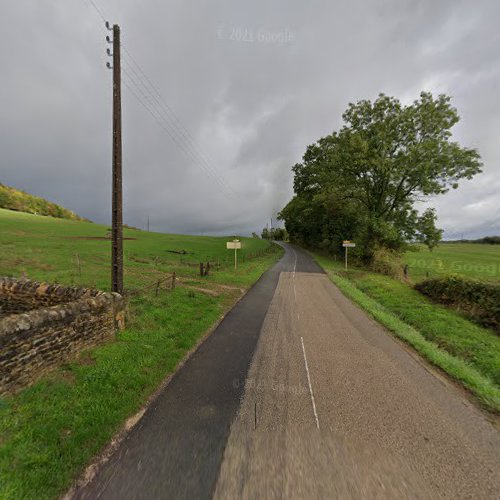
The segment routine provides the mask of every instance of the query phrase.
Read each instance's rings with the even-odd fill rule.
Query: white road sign
[[[344,240],[343,242],[343,246],[345,249],[345,269],[347,272],[347,268],[348,256],[347,258],[348,252],[348,248],[357,246],[352,241],[348,240]]]
[[[235,240],[226,243],[227,250],[228,249],[234,249],[234,262],[235,272],[237,268],[237,250],[242,248],[241,247],[241,243],[239,240],[235,239]]]

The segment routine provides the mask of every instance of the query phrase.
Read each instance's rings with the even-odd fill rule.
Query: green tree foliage
[[[398,251],[403,249],[406,241],[418,238],[434,247],[442,234],[435,226],[435,212],[425,212],[420,218],[414,206],[416,202],[457,188],[460,179],[470,179],[481,170],[480,156],[475,149],[463,147],[451,140],[451,129],[459,120],[457,110],[451,106],[449,97],[440,94],[436,99],[429,93],[422,92],[418,100],[406,106],[396,99],[382,94],[373,102],[365,100],[350,104],[343,115],[344,125],[339,131],[321,139],[307,148],[302,162],[293,167],[295,196],[283,210],[280,215],[292,240],[309,246],[322,247],[334,252],[340,248],[342,239],[356,240],[358,253],[367,263],[371,262],[377,249],[382,248]]]
[[[0,183],[0,208],[2,208],[34,214],[74,220],[87,220],[80,217],[73,212],[47,200],[27,193],[23,191],[4,185]]]
[[[288,235],[285,229],[283,228],[273,228],[272,231],[272,239],[276,241],[284,241],[288,239]]]
[[[285,228],[274,228],[268,229],[266,226],[262,231],[262,236],[261,234],[262,239],[269,239],[277,241],[284,241],[288,240],[288,234]]]
[[[477,239],[470,240],[468,239],[464,239],[456,240],[457,242],[466,243],[486,244],[495,245],[499,245],[500,243],[500,236],[487,236]]]
[[[417,219],[416,228],[416,239],[427,246],[432,251],[434,247],[438,244],[442,237],[443,230],[437,228],[435,224],[437,217],[434,209],[429,208]]]
[[[496,245],[500,244],[500,236],[488,236],[475,240],[471,241],[475,243],[490,244],[496,244]]]

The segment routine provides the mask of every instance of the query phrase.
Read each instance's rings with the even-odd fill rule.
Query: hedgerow
[[[500,333],[500,284],[484,282],[476,280],[467,279],[456,276],[445,277],[425,280],[415,285],[416,289],[436,302],[450,306],[462,312],[481,325],[494,329],[498,333]]]

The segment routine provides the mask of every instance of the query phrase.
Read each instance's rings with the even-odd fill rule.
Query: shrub
[[[379,248],[374,253],[374,259],[369,268],[375,272],[376,272],[390,276],[397,279],[403,279],[403,265],[399,253],[385,248]]]
[[[425,280],[414,286],[417,290],[437,302],[454,307],[482,325],[492,328],[500,334],[500,284],[483,282],[475,280],[466,279],[461,277],[451,276],[447,277]]]

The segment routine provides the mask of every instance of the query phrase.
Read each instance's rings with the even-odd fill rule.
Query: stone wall
[[[11,278],[0,278],[0,318],[7,316],[7,315],[20,313],[43,307],[58,305],[74,301],[83,298],[95,297],[105,293],[98,290],[92,289],[73,287],[65,287],[61,285],[42,283],[26,280],[18,280]]]
[[[0,278],[0,394],[13,392],[29,384],[51,369],[74,357],[81,349],[95,345],[114,337],[116,329],[124,327],[124,316],[125,306],[123,298],[117,294],[72,287],[65,287],[28,281],[19,281],[9,278]]]

